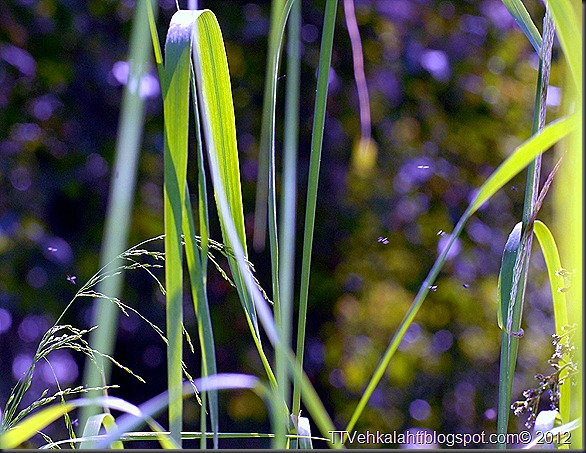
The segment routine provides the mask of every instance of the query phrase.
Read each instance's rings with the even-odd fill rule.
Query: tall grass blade
[[[551,12],[556,28],[557,33],[565,58],[567,59],[571,75],[576,88],[582,89],[582,78],[583,56],[581,42],[582,44],[582,12],[583,6],[581,7],[577,1],[565,0],[551,0],[547,2],[547,7]]]
[[[296,224],[297,170],[298,139],[299,127],[300,71],[300,50],[301,2],[295,1],[290,12],[288,25],[287,50],[287,69],[285,109],[283,172],[283,181],[279,230],[281,233],[279,237],[279,284],[280,334],[283,344],[290,348],[293,324],[293,314]],[[277,370],[278,380],[281,384],[282,398],[288,405],[290,398],[290,384],[284,380],[288,377],[286,373],[286,359],[283,354],[279,354],[277,361]]]
[[[501,188],[533,160],[535,156],[544,152],[557,142],[580,127],[576,114],[551,123],[540,133],[532,137],[518,147],[514,151],[495,171],[480,188],[467,209],[456,225],[446,245],[432,267],[386,350],[349,421],[346,430],[352,431],[389,364],[400,343],[420,308],[443,265],[452,246],[461,233],[465,224],[472,215]]]
[[[338,0],[327,0],[325,10],[319,61],[317,86],[312,133],[310,162],[304,233],[302,259],[301,281],[296,352],[298,362],[299,372],[303,367],[303,362],[305,341],[306,321],[308,303],[311,260],[317,200],[317,195],[324,130],[330,69]],[[295,380],[293,402],[293,415],[299,415],[301,403],[300,383]]]
[[[189,94],[190,55],[193,17],[194,12],[181,11],[173,14],[166,38],[163,89],[164,111],[164,196],[165,249],[166,320],[168,344],[167,355],[169,402],[169,425],[172,439],[181,446],[182,414],[182,406],[181,391],[182,381],[181,362],[182,358],[183,288],[183,260],[182,233],[183,207],[185,199],[185,184],[187,173]]]
[[[537,53],[540,54],[541,43],[542,39],[534,23],[521,0],[501,0],[507,9],[521,28],[526,36],[529,40]]]
[[[499,293],[499,302],[507,315],[506,326],[502,333],[498,412],[497,430],[498,434],[506,434],[509,421],[511,392],[516,364],[516,359],[518,351],[519,333],[522,337],[521,321],[525,296],[525,291],[532,244],[534,220],[540,207],[538,194],[541,169],[541,155],[537,155],[528,168],[522,220],[518,234],[518,245],[512,245],[518,249],[512,267],[508,267],[508,263],[503,259],[508,286],[510,276],[510,286],[507,293]],[[545,125],[547,98],[551,64],[551,56],[554,34],[554,26],[548,9],[546,11],[543,21],[543,38],[539,54],[540,58],[537,81],[532,129],[534,135],[542,131]],[[500,442],[498,448],[506,448],[506,442]]]
[[[210,167],[216,168],[221,179],[214,184],[221,184],[228,201],[229,213],[223,213],[218,209],[224,240],[230,249],[234,248],[233,240],[239,240],[247,257],[243,211],[234,112],[227,60],[220,28],[213,13],[208,10],[202,10],[194,23],[194,37],[193,54],[197,79],[197,86],[206,141],[215,145],[207,148]],[[232,257],[229,262],[243,307],[255,337],[260,345],[260,338],[255,308],[244,288],[242,274]],[[226,233],[226,214],[229,214],[235,225],[237,237],[231,240]]]
[[[576,326],[574,334],[575,357],[583,357],[583,302],[584,298],[583,287],[583,233],[584,229],[583,214],[583,129],[577,128],[557,149],[558,156],[564,154],[564,163],[561,167],[553,191],[554,198],[552,219],[554,223],[555,231],[564,232],[557,237],[559,249],[566,268],[573,272],[571,286],[566,293],[567,301],[568,317]],[[579,84],[569,70],[565,72],[562,101],[562,112],[576,112],[581,125],[583,118],[583,102],[582,65],[578,64]],[[583,370],[574,376],[574,385],[570,386],[570,419],[572,420],[583,416]],[[578,24],[578,34],[569,36],[577,43],[583,40],[582,21],[583,4],[575,0],[571,2],[575,14],[571,16]],[[581,423],[572,434],[571,449],[583,449],[583,429]],[[567,33],[566,24],[557,19],[556,5],[551,4],[551,8],[558,33]],[[578,62],[583,58],[581,49],[572,46],[573,60]]]
[[[130,40],[129,63],[129,79],[124,88],[113,169],[111,174],[116,175],[111,182],[100,260],[101,266],[109,262],[126,248],[134,195],[139,151],[141,145],[144,122],[144,106],[145,100],[140,93],[141,80],[148,70],[149,58],[147,5],[143,2],[139,2],[135,10]],[[118,310],[111,303],[97,298],[93,306],[92,324],[101,326],[91,333],[90,342],[92,347],[106,354],[112,354],[115,345],[118,317]],[[87,359],[84,371],[84,381],[88,387],[97,387],[103,384],[104,377],[108,381],[111,369],[110,362],[98,358],[97,366]],[[123,278],[120,274],[100,283],[99,292],[115,296],[120,294]],[[97,414],[96,408],[87,406],[80,414],[81,427],[91,415]]]
[[[267,60],[264,90],[260,140],[258,158],[258,169],[253,236],[253,246],[256,251],[262,251],[265,246],[267,219],[267,212],[269,200],[270,182],[270,169],[273,151],[271,135],[274,128],[274,122],[276,114],[276,107],[273,93],[276,82],[273,74],[276,55],[280,50],[282,29],[279,23],[285,2],[284,0],[271,0],[271,13]]]

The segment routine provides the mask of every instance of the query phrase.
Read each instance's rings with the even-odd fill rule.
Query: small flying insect
[[[382,236],[378,238],[378,242],[383,244],[386,245],[389,243],[388,238],[386,237],[382,237]]]
[[[429,286],[429,289],[434,292],[436,291],[438,287],[437,285],[432,285],[434,286]]]
[[[76,278],[78,277],[74,276],[68,274],[66,278],[67,280],[68,281],[74,285],[76,284]]]

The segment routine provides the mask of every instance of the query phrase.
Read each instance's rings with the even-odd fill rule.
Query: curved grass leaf
[[[114,418],[111,414],[105,413],[97,414],[89,418],[84,428],[83,437],[90,437],[99,435],[102,426],[109,432],[116,428],[116,423]],[[80,449],[89,449],[94,448],[95,443],[91,441],[89,442],[85,442],[81,444]],[[113,449],[124,449],[123,444],[119,441],[115,441],[109,447]]]
[[[568,319],[565,288],[565,271],[562,267],[557,246],[553,236],[549,229],[543,222],[536,220],[534,224],[534,233],[537,238],[544,257],[547,269],[551,291],[556,331],[557,335],[562,335],[564,326],[568,325]],[[570,382],[564,382],[560,388],[560,412],[563,422],[568,421],[570,416]]]

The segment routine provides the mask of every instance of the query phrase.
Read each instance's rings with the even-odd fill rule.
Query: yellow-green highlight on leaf
[[[543,222],[536,220],[534,224],[534,233],[537,238],[543,254],[547,268],[552,297],[554,315],[556,331],[557,335],[562,335],[564,326],[568,325],[568,320],[566,300],[564,272],[570,272],[562,268],[561,262],[557,246],[553,236],[549,229]],[[570,383],[566,381],[560,388],[560,413],[564,422],[569,421],[570,413]]]
[[[550,10],[555,24],[558,37],[566,59],[568,63],[573,81],[578,89],[582,89],[582,61],[583,57],[582,48],[582,7],[577,0],[551,0],[547,2],[547,6]]]
[[[164,109],[164,211],[165,245],[166,319],[168,346],[167,352],[168,366],[169,412],[169,426],[173,439],[180,445],[180,433],[182,429],[182,401],[181,397],[182,375],[181,362],[182,358],[183,288],[183,249],[181,241],[184,195],[187,172],[190,57],[191,52],[192,28],[195,13],[187,11],[179,11],[173,15],[168,31],[165,48],[164,80],[162,80]]]
[[[46,408],[28,417],[16,426],[4,433],[0,434],[0,449],[14,449],[35,435],[41,430],[60,417],[74,408],[75,406],[71,404],[57,404]]]
[[[114,417],[110,414],[106,413],[101,413],[90,417],[87,422],[84,428],[83,437],[91,437],[100,435],[100,430],[103,425],[107,432],[110,432],[117,427]],[[89,442],[84,442],[80,445],[80,449],[90,449],[95,448],[95,441],[87,441]],[[123,445],[121,441],[116,441],[111,444],[110,448],[115,449],[124,449]]]
[[[576,114],[554,121],[544,128],[542,132],[533,136],[518,147],[497,169],[481,187],[467,211],[469,216],[473,215],[477,210],[501,188],[532,161],[537,155],[544,152],[557,142],[580,127]]]
[[[193,23],[194,38],[193,43],[193,55],[197,80],[197,86],[202,123],[207,146],[209,162],[212,175],[216,174],[218,178],[212,178],[215,190],[216,205],[218,204],[217,185],[221,185],[227,199],[230,217],[235,227],[238,239],[247,259],[247,250],[241,190],[234,110],[228,64],[221,31],[215,15],[209,10],[198,11],[197,19]],[[244,310],[253,328],[253,334],[260,340],[256,311],[249,294],[245,289],[243,277],[234,259],[230,257],[229,262]],[[235,246],[226,231],[227,218],[218,205],[220,221],[224,242],[233,250]]]

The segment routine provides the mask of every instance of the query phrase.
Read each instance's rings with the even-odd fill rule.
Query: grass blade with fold
[[[192,28],[192,12],[179,12],[172,17],[166,40],[163,87],[164,115],[164,205],[165,241],[166,320],[168,344],[167,355],[169,406],[169,426],[172,438],[177,444],[181,446],[182,414],[182,400],[181,396],[182,378],[181,364],[182,356],[183,288],[183,264],[182,227],[187,168],[189,101],[189,83]]]

